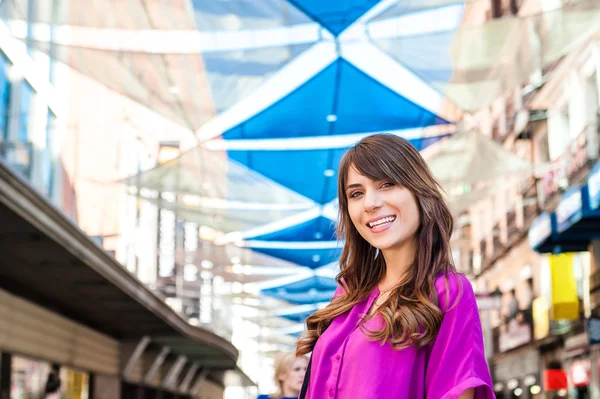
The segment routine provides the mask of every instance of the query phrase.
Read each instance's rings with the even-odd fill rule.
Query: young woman
[[[481,325],[473,290],[468,280],[455,271],[449,245],[453,221],[439,186],[419,152],[406,140],[392,135],[374,135],[363,139],[347,152],[341,161],[338,185],[340,219],[338,227],[339,236],[345,243],[340,261],[339,287],[331,303],[307,318],[307,332],[298,340],[297,355],[312,353],[311,370],[308,374],[308,399],[372,399],[379,398],[410,399],[494,399],[490,375],[484,353]]]
[[[256,399],[297,399],[301,389],[304,377],[308,364],[308,360],[306,356],[296,357],[295,352],[284,352],[279,354],[275,359],[275,378],[278,388],[278,393],[271,396],[265,395],[261,395]]]

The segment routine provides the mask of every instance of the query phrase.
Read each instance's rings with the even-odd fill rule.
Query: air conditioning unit
[[[10,169],[14,171],[28,179],[30,177],[33,163],[33,144],[30,142],[22,142],[0,141],[0,156]]]

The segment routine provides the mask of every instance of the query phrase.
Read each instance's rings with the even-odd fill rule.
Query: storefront
[[[46,395],[51,398],[64,399],[91,399],[90,392],[90,374],[85,372],[43,361],[17,355],[11,355],[11,380],[10,399],[37,399],[42,398]]]
[[[589,328],[584,331],[583,324],[591,322],[590,316],[598,316],[598,301],[594,300],[598,285],[598,266],[591,250],[600,238],[600,161],[592,169],[585,184],[569,188],[562,196],[554,212],[542,213],[534,222],[529,231],[529,243],[536,252],[549,254],[550,263],[555,262],[551,274],[554,281],[561,274],[568,275],[576,281],[576,291],[566,303],[555,303],[558,296],[552,293],[552,299],[548,298],[548,310],[552,307],[554,322],[543,322],[549,325],[550,335],[562,335],[566,337],[562,348],[558,348],[556,353],[541,353],[544,365],[544,389],[564,392],[568,388],[569,397],[587,399],[591,396],[592,391],[597,391],[598,379],[598,357],[588,333]],[[567,305],[573,305],[570,316],[561,318],[555,315],[564,314]],[[562,286],[557,283],[558,295],[565,298]],[[559,262],[555,261],[559,254],[564,258]]]
[[[563,355],[565,367],[568,373],[569,389],[569,396],[575,399],[589,399],[590,395],[591,369],[589,335],[585,332],[566,338],[564,342],[564,355]]]
[[[236,365],[238,351],[229,341],[205,329],[190,325],[79,229],[4,166],[0,163],[0,250],[4,267],[0,267],[0,391],[1,399],[120,399],[123,383],[148,387],[153,390],[153,399],[194,397],[223,398],[225,376],[228,370],[244,379],[242,383],[249,387],[254,384]],[[50,390],[54,396],[44,395]]]
[[[491,361],[493,368],[494,382],[495,380],[494,390],[498,399],[510,399],[514,398],[533,399],[539,399],[542,391],[539,364],[539,353],[536,347],[531,344],[513,351],[495,356]]]

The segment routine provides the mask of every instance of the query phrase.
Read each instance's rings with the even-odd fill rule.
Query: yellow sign
[[[566,253],[557,255],[549,255],[552,286],[551,315],[551,320],[579,320],[579,301],[577,293],[576,281],[573,272],[573,253]]]
[[[534,325],[534,339],[537,340],[543,339],[549,335],[550,324],[549,315],[549,308],[548,297],[542,296],[533,300],[532,305],[532,313]]]

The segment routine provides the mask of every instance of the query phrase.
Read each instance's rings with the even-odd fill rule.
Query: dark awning
[[[555,211],[557,220],[557,229],[561,236],[573,240],[578,239],[587,243],[593,239],[600,238],[600,210],[590,208],[588,184],[582,186],[575,186],[565,192],[562,197]]]
[[[55,208],[34,191],[29,185],[15,175],[0,161],[0,248],[1,254],[0,287],[35,303],[119,340],[136,339],[147,336],[157,343],[163,343],[171,348],[171,353],[185,356],[212,370],[234,370],[239,351],[227,340],[207,330],[190,325]]]
[[[541,253],[570,252],[577,252],[586,251],[588,247],[588,242],[577,238],[573,239],[560,234],[557,229],[557,224],[556,213],[543,212],[533,222],[528,232],[528,236],[530,245],[536,252]]]

